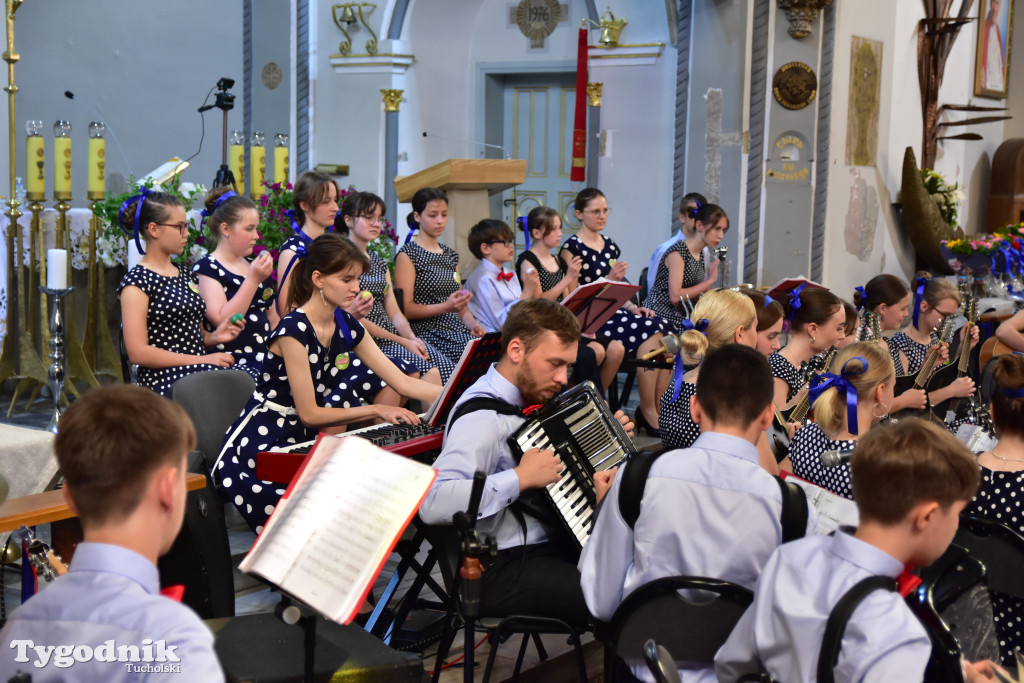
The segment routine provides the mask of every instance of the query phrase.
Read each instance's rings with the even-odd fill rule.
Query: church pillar
[[[599,187],[599,181],[598,174],[601,143],[601,100],[603,83],[591,82],[587,84],[588,112],[587,129],[589,133],[586,167],[586,184],[591,187]]]
[[[384,196],[386,214],[394,225],[398,225],[397,208],[397,196],[394,184],[394,179],[397,174],[399,129],[398,124],[399,109],[404,90],[399,89],[380,89],[385,109]]]

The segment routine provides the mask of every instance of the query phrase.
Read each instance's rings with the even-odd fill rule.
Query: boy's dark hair
[[[306,302],[313,294],[314,288],[312,280],[313,272],[318,271],[323,275],[331,275],[342,271],[353,265],[358,265],[364,274],[370,267],[369,258],[363,253],[348,239],[332,233],[325,233],[315,239],[308,248],[305,256],[298,255],[294,266],[290,275],[287,310],[293,310]]]
[[[881,274],[874,277],[864,285],[863,294],[859,291],[855,291],[853,300],[856,305],[872,312],[881,305],[893,306],[908,294],[909,290],[906,283],[897,276],[889,274]]]
[[[488,218],[480,221],[471,228],[468,235],[468,245],[471,253],[482,261],[485,257],[480,246],[491,242],[507,240],[514,240],[514,234],[510,227],[501,220]]]
[[[319,171],[306,171],[299,176],[294,185],[293,196],[293,204],[296,222],[301,226],[305,224],[305,214],[301,206],[305,202],[310,208],[317,207],[330,201],[330,185],[334,186],[337,194],[338,189],[336,183],[330,175]]]
[[[858,440],[855,452],[850,462],[853,493],[862,520],[870,520],[885,525],[895,525],[902,521],[916,505],[935,500],[944,510],[957,501],[969,501],[976,493],[981,479],[976,457],[948,430],[921,419],[907,417],[892,425],[875,426]]]
[[[207,196],[204,203],[205,208],[210,214],[206,221],[207,234],[205,246],[211,253],[217,246],[221,237],[220,225],[225,224],[233,226],[240,222],[243,211],[248,210],[258,211],[255,201],[246,196],[237,194],[224,200],[218,205],[217,200],[229,191],[233,191],[230,186],[222,186],[211,191]]]
[[[176,196],[168,193],[158,192],[149,192],[145,197],[129,205],[121,214],[121,228],[130,236],[134,234],[135,214],[139,201],[143,202],[139,215],[139,232],[142,239],[146,242],[151,238],[146,228],[150,223],[164,223],[169,220],[171,207],[184,207],[181,200]]]
[[[355,192],[347,196],[334,223],[336,231],[343,235],[349,235],[349,229],[344,217],[350,217],[354,221],[360,216],[373,214],[379,209],[383,220],[386,209],[383,199],[371,192]]]
[[[90,390],[71,405],[62,417],[53,447],[59,466],[84,528],[119,521],[129,516],[141,503],[149,479],[158,468],[165,466],[183,467],[185,454],[196,447],[196,436],[191,420],[180,406],[148,389],[130,385],[118,384]]]
[[[993,422],[997,432],[1001,436],[1005,434],[1014,435],[1019,437],[1024,436],[1024,399],[1008,396],[1002,389],[1018,392],[1024,387],[1024,356],[1013,354],[1005,354],[996,358],[993,376],[993,390],[991,396]]]
[[[696,192],[692,192],[685,195],[680,202],[679,212],[692,219],[696,218],[697,212],[701,206],[707,204],[708,202],[704,195]]]
[[[702,413],[715,423],[732,426],[747,427],[760,417],[773,400],[774,384],[772,373],[766,357],[755,349],[738,344],[730,343],[713,350],[706,356],[701,364],[696,384],[696,394]]]
[[[528,352],[538,340],[546,331],[552,331],[563,344],[576,343],[580,337],[580,327],[576,316],[569,309],[550,299],[538,298],[515,303],[510,309],[502,329],[502,353],[504,354],[510,341],[515,338],[521,338]]]

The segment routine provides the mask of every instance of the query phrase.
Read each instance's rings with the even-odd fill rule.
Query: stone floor
[[[251,546],[255,538],[233,506],[227,505],[229,541],[235,569],[235,602],[237,615],[272,612],[279,596],[261,583],[237,570],[238,563]],[[541,661],[532,642],[526,650],[519,681],[541,681],[553,683],[578,680],[576,665],[572,649],[565,636],[545,635],[542,639],[549,658],[545,663]],[[47,395],[36,399],[31,406],[26,406],[26,396],[21,395],[9,417],[0,412],[0,421],[27,427],[46,429],[52,407]],[[518,636],[500,646],[495,658],[495,668],[491,680],[500,682],[510,678],[514,669],[520,641]],[[461,659],[464,648],[464,636],[461,630],[456,637],[440,678],[443,683],[454,683],[465,679]],[[589,681],[603,681],[603,669],[600,645],[589,634],[583,639]],[[8,614],[20,604],[20,571],[7,566],[3,583],[5,606]],[[483,634],[477,634],[475,654],[475,679],[480,680],[492,644],[483,640]],[[433,643],[423,651],[424,671],[429,673],[434,667],[437,645]],[[657,445],[658,441],[644,435],[636,437],[635,442],[639,448]],[[0,393],[0,409],[11,406],[11,390],[9,382],[7,390]],[[637,404],[635,387],[625,409],[632,415]],[[382,577],[389,577],[397,561],[392,558],[381,573]],[[380,578],[374,592],[378,594],[386,578]],[[45,540],[48,531],[45,527],[38,531]],[[434,578],[441,583],[440,573],[435,571]],[[404,592],[405,586],[399,586],[399,593]]]

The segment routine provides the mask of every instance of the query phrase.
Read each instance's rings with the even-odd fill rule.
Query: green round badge
[[[341,370],[346,370],[350,363],[349,355],[347,352],[338,355],[335,360],[335,367]]]
[[[272,288],[265,288],[261,295],[262,300],[265,301],[270,300],[273,296],[273,292]]]
[[[460,274],[456,270],[453,274],[454,281],[459,285],[461,286],[462,283]]]
[[[385,288],[384,288],[382,296],[386,297],[390,290],[390,284],[386,283],[385,284]]]
[[[199,293],[199,288],[198,283],[194,282],[190,282],[189,281],[188,286],[190,290],[197,294]]]

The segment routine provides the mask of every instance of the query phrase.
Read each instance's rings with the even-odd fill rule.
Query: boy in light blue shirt
[[[467,306],[475,318],[489,333],[500,330],[512,305],[520,301],[538,297],[542,292],[538,273],[530,266],[525,274],[523,288],[514,272],[504,270],[504,266],[514,259],[514,236],[510,227],[502,221],[494,219],[485,219],[473,226],[469,232],[468,243],[470,250],[481,262],[466,281],[465,288],[474,295]]]

